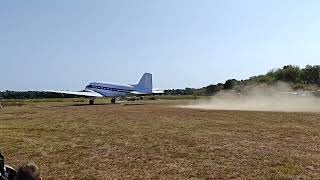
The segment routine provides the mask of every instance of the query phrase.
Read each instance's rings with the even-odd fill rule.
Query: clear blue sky
[[[56,0],[52,1],[40,0],[9,0],[0,2],[0,65],[1,69],[0,90],[36,90],[53,89],[82,90],[90,81],[98,81],[124,83],[136,83],[144,72],[153,72],[155,86],[163,89],[172,88],[199,87],[224,81],[231,78],[244,79],[254,75],[262,74],[273,68],[281,67],[287,64],[303,66],[307,64],[320,64],[320,1],[314,0],[163,0],[115,0],[111,1],[103,0]]]

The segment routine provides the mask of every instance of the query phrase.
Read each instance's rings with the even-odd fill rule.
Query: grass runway
[[[32,106],[27,103],[20,106],[10,106],[0,109],[0,151],[5,155],[7,164],[14,166],[27,162],[32,161],[40,166],[44,179],[151,179],[206,179],[210,178],[219,179],[229,179],[233,178],[246,179],[316,179],[320,177],[320,113],[298,113],[234,111],[189,109],[173,107],[175,101],[164,101],[135,105],[108,104],[102,105],[73,105],[73,102],[32,102]]]

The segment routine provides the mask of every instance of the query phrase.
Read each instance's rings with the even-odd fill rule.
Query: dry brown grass
[[[37,106],[7,107],[0,110],[0,151],[5,155],[8,164],[19,165],[25,162],[32,161],[39,165],[45,178],[60,179],[123,179],[141,178],[170,179],[205,178],[226,179],[236,178],[255,179],[284,179],[311,178],[315,179],[320,177],[320,113],[247,112],[243,111],[221,111],[177,108],[171,107],[167,103],[124,106],[120,105],[74,106],[64,106],[64,102],[60,102],[60,106]]]

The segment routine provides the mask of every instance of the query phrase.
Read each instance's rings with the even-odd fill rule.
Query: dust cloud
[[[187,108],[214,109],[217,110],[236,110],[259,111],[273,111],[296,112],[320,112],[320,98],[315,95],[320,92],[302,91],[293,91],[288,84],[279,82],[272,86],[261,86],[247,89],[240,93],[233,91],[222,91],[217,94],[208,100],[203,100],[182,107]]]

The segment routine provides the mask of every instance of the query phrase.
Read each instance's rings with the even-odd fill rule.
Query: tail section
[[[145,73],[142,77],[138,84],[133,86],[135,87],[137,91],[148,93],[152,93],[153,86],[152,81],[152,74],[148,73]]]

